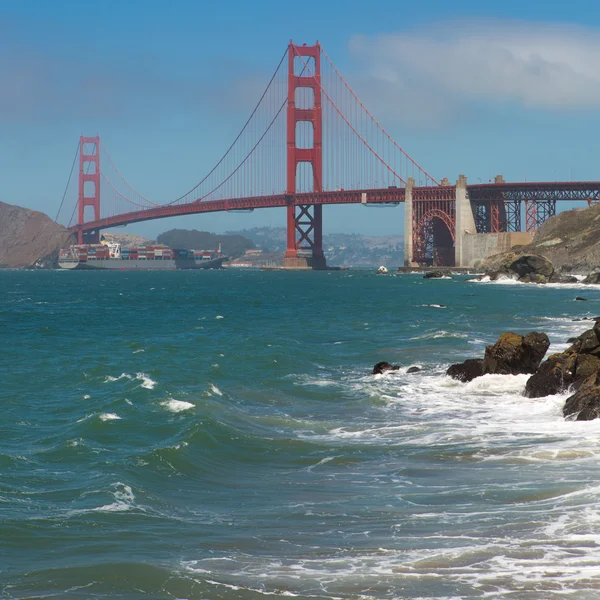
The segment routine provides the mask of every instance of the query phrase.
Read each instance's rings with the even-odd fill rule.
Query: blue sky
[[[600,115],[600,4],[590,1],[482,1],[307,0],[297,3],[274,1],[105,0],[95,3],[70,0],[0,0],[0,200],[56,215],[80,133],[100,136],[122,173],[144,196],[167,202],[193,186],[211,169],[240,129],[256,100],[235,95],[243,81],[267,82],[290,39],[311,44],[318,39],[346,79],[394,139],[434,176],[455,179],[462,172],[474,183],[502,173],[507,180],[599,180],[598,136]],[[284,226],[284,209],[269,209],[247,214],[202,215],[136,224],[126,230],[151,237],[174,226],[220,232],[261,225]],[[324,208],[324,231],[390,235],[402,232],[402,208],[382,210],[350,206]]]

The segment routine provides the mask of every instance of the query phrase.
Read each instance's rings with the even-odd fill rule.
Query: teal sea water
[[[595,599],[600,597],[600,422],[565,422],[560,414],[565,396],[532,400],[522,397],[526,376],[486,376],[465,385],[444,376],[448,364],[479,355],[504,331],[546,331],[556,351],[590,324],[572,319],[600,315],[600,290],[575,286],[551,287],[466,282],[464,277],[428,281],[417,275],[380,275],[359,271],[299,273],[226,271],[198,272],[0,272],[0,598],[244,599],[282,598],[363,600],[399,598]],[[369,371],[380,359],[402,364],[400,371],[373,377]],[[423,368],[418,374],[405,372],[412,364]]]

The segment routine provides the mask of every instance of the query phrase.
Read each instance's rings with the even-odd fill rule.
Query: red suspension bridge
[[[326,264],[322,243],[323,204],[405,204],[405,264],[438,264],[464,266],[473,258],[466,240],[479,234],[495,234],[499,240],[522,230],[523,214],[526,232],[531,232],[556,212],[556,201],[597,202],[600,195],[600,182],[506,183],[500,176],[491,184],[468,185],[464,176],[452,185],[446,180],[437,181],[396,143],[356,96],[319,44],[311,46],[290,43],[251,115],[228,149],[207,175],[186,193],[161,204],[142,195],[123,177],[98,137],[81,137],[78,149],[79,171],[77,200],[68,225],[80,243],[97,243],[101,230],[136,222],[195,213],[281,207],[287,209],[287,247],[284,265],[290,268],[324,268]]]

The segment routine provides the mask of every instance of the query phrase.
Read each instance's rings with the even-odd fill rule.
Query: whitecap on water
[[[99,419],[103,421],[119,420],[122,418],[115,413],[102,413],[99,415]]]
[[[195,407],[196,406],[192,403],[178,400],[170,398],[160,403],[162,406],[166,408],[173,413],[177,413],[185,411]]]
[[[105,383],[113,382],[118,381],[122,379],[127,379],[132,380],[133,378],[130,374],[124,373],[117,377],[110,376],[106,376],[105,381]]]
[[[136,379],[142,381],[141,386],[142,387],[148,389],[153,389],[156,385],[158,383],[142,372],[136,374]]]
[[[131,487],[123,482],[117,482],[111,485],[112,490],[111,493],[115,501],[109,504],[89,509],[81,509],[70,511],[70,514],[80,514],[92,512],[123,512],[128,511],[134,508],[138,508],[138,510],[144,511],[145,509],[135,506],[135,496]]]
[[[433,339],[446,338],[450,338],[465,339],[469,337],[467,333],[450,332],[443,330],[438,330],[433,332],[429,332],[422,335],[409,338],[409,340],[413,341]]]

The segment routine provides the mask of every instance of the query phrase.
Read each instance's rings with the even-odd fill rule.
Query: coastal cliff
[[[520,247],[513,247],[510,251],[489,257],[482,266],[485,271],[497,271],[503,265],[525,255],[541,255],[549,259],[557,272],[563,273],[588,274],[600,268],[600,204],[588,208],[565,211],[549,219],[538,229],[531,243]]]
[[[43,213],[0,202],[0,268],[24,268],[34,266],[50,268],[55,267],[59,249],[72,242],[72,235],[62,226],[56,223]]]

